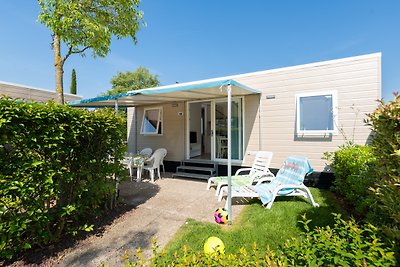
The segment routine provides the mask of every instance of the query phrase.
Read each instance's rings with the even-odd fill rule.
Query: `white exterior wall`
[[[271,166],[278,169],[288,155],[303,155],[309,158],[313,167],[317,171],[324,170],[326,161],[321,159],[324,152],[334,151],[347,140],[353,140],[359,144],[366,144],[370,133],[370,128],[363,123],[367,113],[373,112],[377,105],[376,100],[381,98],[381,54],[375,54],[363,56],[343,59],[274,70],[238,76],[235,80],[248,86],[262,90],[260,109],[259,108],[260,124],[256,123],[252,128],[247,122],[246,125],[255,133],[260,130],[260,139],[258,143],[255,134],[250,136],[248,150],[256,150],[259,144],[261,150],[271,150],[274,154]],[[295,127],[296,113],[296,94],[305,93],[316,93],[326,91],[336,91],[338,102],[338,127],[344,131],[332,136],[297,136]],[[250,165],[253,158],[246,157],[243,165]],[[245,108],[258,105],[255,99],[251,104],[247,104]],[[266,99],[266,95],[274,95],[276,99]],[[244,119],[248,121],[248,113]]]
[[[185,145],[185,121],[186,117],[185,106],[183,102],[179,102],[177,103],[142,107],[136,108],[128,108],[128,148],[130,152],[135,152],[149,146],[153,151],[158,148],[166,148],[168,153],[165,160],[170,161],[180,161],[184,159]],[[143,119],[143,114],[144,108],[149,108],[152,107],[162,107],[163,111],[163,123],[162,121],[163,134],[154,136],[150,135],[144,135],[140,134],[141,126]],[[136,121],[136,139],[131,130]],[[136,109],[136,117],[134,115]],[[183,115],[179,115],[181,111]]]
[[[243,166],[250,166],[254,158],[254,152],[258,150],[268,150],[274,153],[271,167],[278,169],[289,155],[302,155],[308,157],[315,171],[324,171],[326,163],[322,158],[324,152],[337,150],[346,140],[353,140],[359,144],[365,144],[370,134],[370,128],[363,123],[367,113],[373,112],[377,105],[376,100],[381,98],[381,53],[374,54],[271,70],[226,77],[248,86],[262,91],[262,95],[249,95],[244,98],[244,155]],[[339,131],[336,135],[318,136],[297,136],[295,127],[296,113],[296,94],[325,92],[323,91],[336,91],[338,103],[338,128],[343,129],[343,134]],[[181,102],[176,107],[172,104],[163,105],[163,136],[144,136],[139,134],[143,115],[143,107],[137,108],[136,138],[139,149],[147,146],[152,148],[165,147],[168,151],[167,160],[178,161],[185,159],[185,119],[186,115],[185,103]],[[129,146],[133,151],[134,145],[133,138],[129,138]],[[267,95],[274,95],[275,99],[266,99]],[[132,135],[132,128],[128,126],[128,131]],[[183,117],[178,115],[179,111],[184,113]],[[131,114],[133,109],[129,109]],[[128,117],[128,121],[133,119]]]

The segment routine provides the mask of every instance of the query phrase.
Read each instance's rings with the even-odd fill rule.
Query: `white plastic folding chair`
[[[217,158],[222,158],[226,157],[228,148],[227,144],[228,140],[226,136],[216,136],[217,144]]]
[[[144,170],[149,171],[151,182],[154,182],[155,174],[156,170],[157,172],[158,178],[161,179],[160,169],[161,163],[167,152],[165,148],[160,148],[156,150],[151,157],[147,160],[148,164],[143,167]]]
[[[150,157],[151,156],[153,151],[152,150],[151,148],[143,148],[139,153],[139,155]]]
[[[126,166],[125,167],[129,170],[129,175],[132,181],[133,174],[132,157],[128,156],[124,156],[124,157],[121,161],[122,164]]]
[[[129,161],[129,163],[126,163],[129,169],[130,173],[131,181],[133,180],[133,169],[137,169],[136,173],[137,173],[136,177],[136,181],[139,182],[141,181],[141,176],[143,164],[143,161],[149,158],[151,158],[150,157],[152,153],[152,149],[150,148],[144,148],[137,154],[139,155],[133,155],[131,152],[129,157],[125,157],[124,161],[127,162]]]
[[[161,149],[164,151],[164,154],[161,160],[160,165],[162,167],[163,171],[163,175],[165,176],[165,172],[164,159],[167,154],[167,150],[165,148]]]

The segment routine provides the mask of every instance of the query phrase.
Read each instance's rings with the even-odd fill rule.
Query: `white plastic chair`
[[[133,174],[132,157],[128,156],[124,156],[124,157],[121,161],[122,164],[126,166],[125,167],[129,170],[129,174],[132,181]]]
[[[232,185],[235,186],[251,185],[261,179],[267,180],[271,181],[274,177],[274,175],[269,169],[273,154],[273,152],[267,151],[258,151],[254,160],[253,164],[251,168],[242,168],[237,170],[234,176],[231,177]],[[212,185],[216,185],[216,196],[218,196],[222,187],[228,185],[228,176],[222,176],[220,177],[212,177],[208,179],[207,190],[209,190]],[[247,172],[247,174],[244,173]]]
[[[167,151],[164,147],[163,150],[165,152],[161,160],[160,165],[162,167],[163,171],[163,175],[165,176],[165,170],[164,163],[164,159],[167,154]]]
[[[158,178],[161,179],[160,168],[163,159],[167,153],[167,150],[164,148],[160,148],[156,150],[151,157],[147,160],[148,164],[143,167],[143,169],[149,171],[151,182],[154,182],[155,172],[157,170]]]
[[[152,150],[151,148],[146,148],[142,149],[139,153],[140,155],[149,157],[151,156],[153,151]]]
[[[131,181],[133,180],[133,169],[137,169],[137,174],[136,181],[139,182],[141,181],[142,165],[137,165],[134,158],[135,156],[131,153],[130,152],[129,156],[126,156],[123,161],[124,164],[127,165],[128,170],[129,169]],[[150,148],[143,148],[138,154],[145,157],[145,159],[150,157],[152,153],[152,149]]]
[[[217,144],[217,158],[222,158],[226,157],[227,151],[228,149],[227,142],[228,141],[227,137],[223,136],[216,136]]]

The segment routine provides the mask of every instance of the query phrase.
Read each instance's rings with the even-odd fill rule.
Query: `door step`
[[[214,173],[214,168],[206,167],[193,166],[189,166],[181,165],[182,166],[178,166],[176,171],[179,172],[185,172],[185,170],[192,171],[207,172]]]
[[[177,177],[192,178],[208,180],[210,177],[210,175],[201,174],[193,173],[182,172],[178,172],[173,174],[173,177]]]
[[[213,176],[217,176],[218,163],[212,161],[198,160],[186,160],[181,162],[181,165],[176,168],[176,172],[171,176],[176,177],[184,177],[189,178],[204,179],[206,180]]]

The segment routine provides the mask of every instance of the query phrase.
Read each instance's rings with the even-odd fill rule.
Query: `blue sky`
[[[111,51],[107,57],[94,59],[88,54],[84,59],[76,55],[70,57],[65,65],[64,87],[65,92],[69,92],[72,67],[77,70],[78,94],[85,98],[94,97],[111,88],[110,79],[119,72],[133,71],[140,66],[148,68],[153,74],[157,74],[163,85],[179,82],[184,82],[277,68],[378,52],[382,52],[382,96],[387,100],[392,99],[392,91],[400,91],[400,1],[392,0],[377,1],[367,0],[337,0],[333,1],[313,0],[275,0],[251,0],[247,1],[225,0],[180,1],[176,0],[142,0],[141,6],[147,26],[142,28],[137,36],[138,42],[135,46],[131,39],[113,40],[111,47]],[[0,22],[0,81],[28,85],[54,91],[54,73],[50,31],[37,22],[39,7],[36,1],[16,0],[10,1],[2,0]]]

